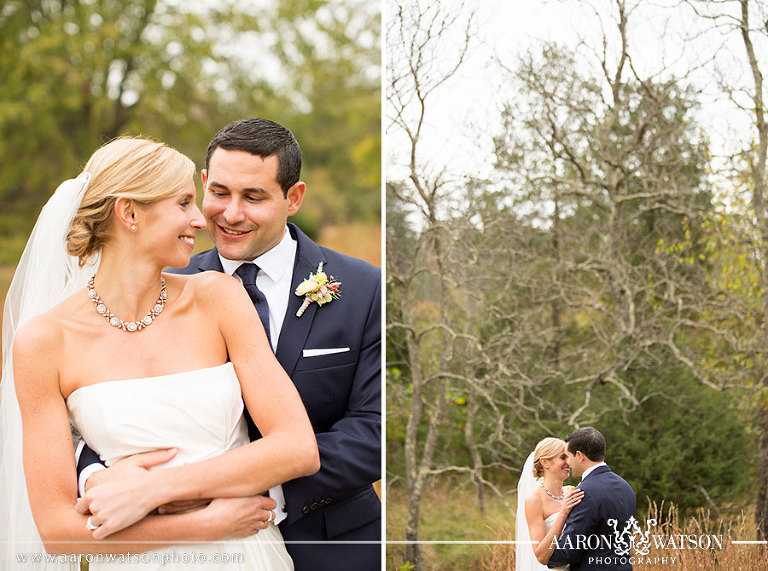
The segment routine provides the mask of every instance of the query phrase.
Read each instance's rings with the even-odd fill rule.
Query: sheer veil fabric
[[[18,265],[6,298],[3,316],[2,345],[2,381],[0,385],[0,569],[10,569],[22,565],[26,569],[45,569],[53,566],[53,560],[46,561],[44,549],[31,512],[23,468],[22,427],[19,406],[16,398],[13,374],[12,348],[16,333],[27,320],[46,311],[85,286],[98,267],[98,256],[81,268],[77,259],[66,252],[66,237],[70,226],[90,179],[90,173],[83,173],[75,179],[67,180],[60,185],[41,211]],[[79,569],[79,565],[73,562],[68,565],[63,563],[64,557],[55,558],[57,569]]]
[[[530,536],[525,514],[524,504],[526,498],[534,492],[539,484],[533,474],[534,452],[531,452],[526,460],[521,473],[517,488],[517,507],[515,533],[516,548],[515,571],[531,571],[548,570],[547,566],[543,565],[537,560],[530,542]]]

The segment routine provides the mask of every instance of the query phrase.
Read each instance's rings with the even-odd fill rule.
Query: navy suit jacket
[[[631,571],[632,566],[628,558],[633,554],[617,555],[614,534],[615,530],[623,530],[629,518],[635,516],[636,506],[636,497],[630,485],[606,466],[598,466],[577,487],[585,492],[582,501],[573,508],[566,521],[565,527],[558,540],[558,546],[553,553],[548,563],[549,568],[569,563],[571,571],[592,570],[614,570]],[[591,535],[594,549],[585,548],[587,540]],[[616,529],[607,523],[610,519],[617,519]],[[611,548],[607,546],[607,541],[611,541]]]
[[[380,569],[380,545],[315,545],[290,542],[313,541],[380,541],[381,503],[371,484],[381,477],[381,273],[378,267],[318,245],[292,224],[287,225],[297,244],[289,304],[277,344],[276,357],[297,388],[316,434],[321,463],[319,473],[283,484],[288,516],[280,528],[297,569],[346,569]],[[341,282],[341,297],[320,307],[313,302],[299,319],[295,316],[304,299],[292,294],[298,285],[316,271],[321,261],[324,271]],[[192,274],[207,271],[223,271],[216,248],[194,255],[188,266],[173,273]],[[303,349],[346,348],[350,351],[304,358]],[[250,417],[246,414],[252,438],[258,436]],[[79,471],[85,462],[81,456]]]

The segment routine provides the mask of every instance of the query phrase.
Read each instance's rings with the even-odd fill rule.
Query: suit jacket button
[[[315,502],[310,506],[310,510],[313,511],[314,511],[318,508],[318,504],[319,503]]]
[[[302,513],[306,515],[307,514],[309,513],[310,509],[309,507],[305,505],[305,506],[302,507]]]

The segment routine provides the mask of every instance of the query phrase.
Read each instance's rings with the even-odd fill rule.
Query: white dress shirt
[[[283,238],[277,245],[252,261],[261,269],[256,278],[256,285],[266,298],[269,309],[270,341],[275,352],[280,333],[290,298],[292,277],[297,245],[286,226]],[[286,516],[284,495],[281,484],[269,489],[269,496],[277,502],[275,524],[279,524]],[[235,273],[238,267],[247,261],[230,260],[219,256],[224,272],[242,282],[241,278]]]
[[[581,481],[582,481],[591,473],[597,468],[601,466],[607,466],[606,462],[601,462],[585,470],[582,474]]]
[[[273,351],[275,351],[290,298],[294,262],[297,249],[297,244],[286,227],[282,240],[274,247],[252,261],[261,269],[256,278],[256,285],[266,298],[269,308],[270,338]],[[229,260],[218,255],[225,273],[231,275],[242,283],[241,279],[235,272],[239,266],[248,261]]]

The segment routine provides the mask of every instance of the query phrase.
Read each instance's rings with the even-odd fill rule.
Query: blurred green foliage
[[[207,145],[214,132],[231,121],[246,117],[269,117],[292,129],[302,147],[308,191],[300,220],[311,233],[321,224],[379,220],[380,214],[380,6],[360,0],[283,0],[266,4],[229,0],[213,3],[185,3],[173,0],[7,0],[0,9],[0,191],[0,263],[14,263],[42,205],[61,181],[76,175],[96,147],[119,134],[139,134],[163,140],[189,155],[202,169]]]
[[[756,468],[754,459],[757,442],[756,433],[748,427],[744,399],[733,392],[715,392],[701,387],[688,371],[670,367],[659,370],[649,381],[658,389],[641,407],[628,413],[616,411],[608,414],[601,423],[608,445],[607,462],[623,476],[638,492],[638,511],[643,512],[647,507],[646,497],[658,502],[672,502],[679,510],[679,516],[690,516],[701,506],[709,508],[712,502],[720,509],[738,508],[736,512],[752,501]]]

